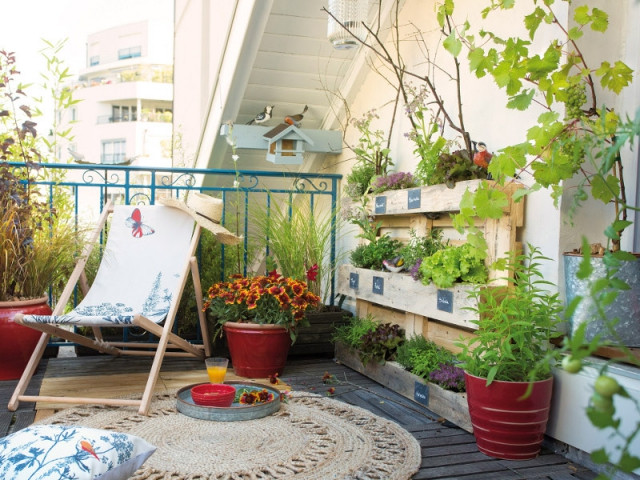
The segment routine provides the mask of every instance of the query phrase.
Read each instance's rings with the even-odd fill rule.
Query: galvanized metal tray
[[[254,405],[246,405],[234,402],[230,407],[222,407],[204,406],[195,404],[191,396],[191,388],[200,384],[194,384],[183,387],[177,393],[177,410],[183,414],[192,417],[205,420],[230,422],[233,421],[243,421],[261,418],[273,414],[279,410],[281,404],[280,397],[280,393],[277,389],[261,384],[242,381],[228,381],[224,383],[235,386],[236,390],[244,389],[260,391],[264,389],[273,394],[273,399],[267,402]]]

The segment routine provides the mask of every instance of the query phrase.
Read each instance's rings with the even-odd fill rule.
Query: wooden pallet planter
[[[421,378],[406,370],[400,365],[394,362],[386,362],[383,366],[375,362],[369,362],[365,367],[362,363],[357,354],[340,342],[336,342],[336,360],[341,363],[366,376],[401,395],[426,407],[437,415],[448,420],[468,432],[472,432],[472,425],[469,417],[466,393],[459,393],[446,390]]]
[[[334,343],[333,339],[336,327],[347,324],[352,313],[345,310],[331,311],[307,312],[306,316],[309,322],[309,326],[299,328],[296,342],[290,347],[289,356],[304,355],[333,355],[334,351]]]

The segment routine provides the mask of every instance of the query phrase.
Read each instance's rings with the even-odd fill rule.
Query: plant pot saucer
[[[184,387],[178,390],[176,403],[177,409],[182,414],[195,418],[204,420],[228,422],[250,420],[261,418],[272,414],[278,411],[281,405],[280,396],[280,391],[269,386],[257,383],[245,381],[227,381],[223,383],[233,385],[238,392],[243,389],[247,389],[251,391],[260,391],[265,388],[269,393],[273,394],[273,399],[264,403],[253,405],[247,405],[234,402],[230,407],[218,407],[198,405],[193,401],[191,394],[191,388],[200,384],[192,384]]]

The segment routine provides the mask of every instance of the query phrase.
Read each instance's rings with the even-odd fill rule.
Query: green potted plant
[[[15,324],[12,319],[17,312],[51,314],[47,295],[52,287],[54,295],[63,285],[74,266],[76,257],[82,246],[81,238],[75,225],[63,211],[56,208],[55,200],[52,207],[44,193],[33,184],[40,159],[36,123],[31,120],[32,115],[29,106],[22,101],[26,96],[20,84],[16,85],[17,73],[14,54],[3,52],[0,58],[0,75],[4,78],[0,88],[1,95],[0,108],[0,336],[0,379],[18,379],[40,337],[37,331]],[[8,162],[20,163],[20,167],[11,166]]]
[[[290,350],[290,354],[333,354],[334,350],[332,336],[335,326],[343,324],[351,313],[341,308],[341,302],[331,298],[332,287],[337,267],[343,256],[338,252],[331,261],[331,252],[335,241],[339,239],[343,221],[336,212],[323,211],[316,205],[314,209],[308,200],[288,198],[280,203],[276,194],[270,194],[269,209],[263,206],[255,207],[252,212],[252,223],[257,226],[258,232],[256,243],[258,250],[267,253],[267,270],[277,269],[283,276],[305,281],[310,291],[322,299],[316,308],[307,310],[305,325],[299,328],[297,341]]]
[[[320,297],[311,292],[305,282],[280,275],[274,270],[267,275],[248,277],[233,274],[228,281],[215,283],[208,289],[208,296],[204,306],[214,317],[219,327],[216,336],[224,332],[227,340],[234,372],[238,375],[250,378],[261,378],[276,374],[281,375],[285,365],[288,352],[292,342],[295,342],[299,327],[306,323],[306,311],[316,308],[320,302]]]
[[[509,283],[504,287],[478,287],[470,293],[478,305],[472,309],[479,319],[474,321],[478,326],[475,335],[458,344],[462,349],[458,356],[464,369],[470,415],[479,450],[491,456],[507,459],[526,459],[535,457],[539,452],[549,413],[553,381],[550,342],[562,334],[556,329],[562,319],[562,305],[557,294],[550,291],[554,286],[544,279],[539,269],[542,260],[550,260],[542,256],[539,249],[527,244],[527,253],[512,256],[507,266],[509,273],[506,278]]]

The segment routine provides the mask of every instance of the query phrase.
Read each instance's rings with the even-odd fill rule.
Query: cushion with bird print
[[[33,425],[0,439],[0,478],[16,480],[26,479],[37,480],[71,478],[79,480],[117,480],[129,478],[147,459],[157,448],[135,435],[72,425]]]

